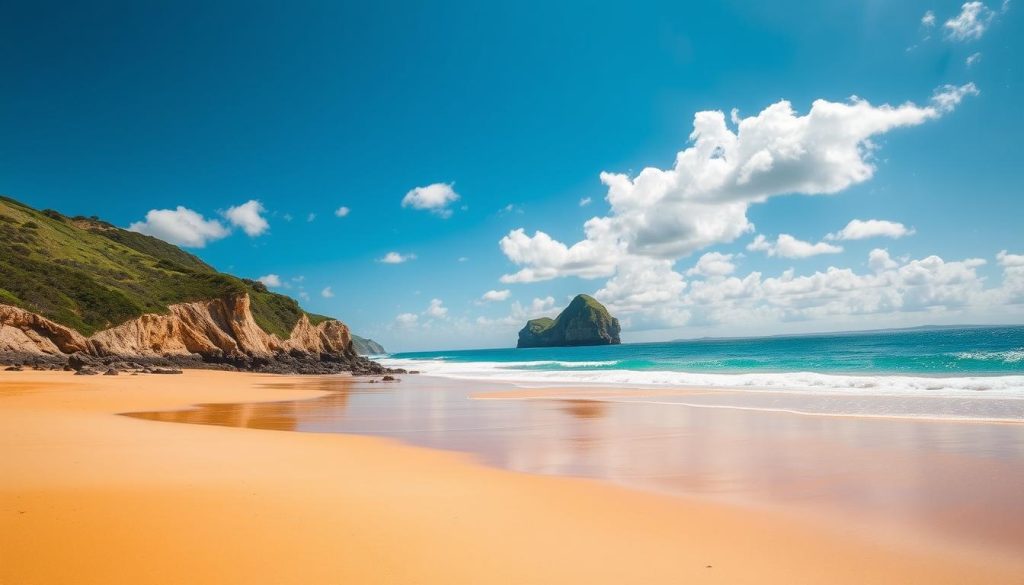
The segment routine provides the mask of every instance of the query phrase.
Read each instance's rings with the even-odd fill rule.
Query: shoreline
[[[336,582],[344,577],[361,582],[674,582],[886,582],[979,583],[1018,582],[1020,565],[912,550],[895,550],[850,534],[821,530],[789,516],[642,492],[592,480],[516,473],[486,466],[468,455],[412,446],[391,439],[353,435],[264,431],[199,425],[162,425],[115,414],[131,411],[183,409],[197,403],[288,401],[325,396],[313,387],[317,378],[215,372],[187,371],[181,377],[75,378],[63,373],[0,373],[0,418],[3,426],[0,497],[0,582],[221,582],[247,580],[251,582]]]

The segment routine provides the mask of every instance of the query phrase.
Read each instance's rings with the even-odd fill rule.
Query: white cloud
[[[397,315],[395,319],[396,323],[401,327],[410,328],[414,327],[418,322],[418,315],[414,313],[402,313]]]
[[[393,251],[386,254],[377,261],[386,264],[400,264],[417,258],[415,254],[403,254]]]
[[[769,256],[777,256],[783,258],[801,259],[823,254],[833,254],[843,252],[842,247],[823,242],[813,243],[800,240],[788,234],[780,234],[773,244],[762,235],[758,235],[746,248],[749,251],[759,251],[764,252]]]
[[[262,283],[268,287],[272,287],[276,288],[282,286],[282,282],[280,277],[276,274],[268,274],[263,276],[260,276],[257,280]]]
[[[873,249],[869,254],[868,266],[876,272],[895,268],[899,265],[897,262],[893,260],[886,249]]]
[[[995,13],[980,1],[971,1],[963,4],[958,15],[948,20],[944,24],[948,38],[957,41],[967,41],[980,39],[983,35],[995,17]]]
[[[927,10],[921,19],[921,24],[924,26],[929,28],[934,26],[936,23],[936,16],[932,10]]]
[[[515,264],[529,266],[514,274],[501,276],[501,281],[505,283],[534,282],[570,275],[591,278],[609,276],[614,272],[617,261],[624,255],[624,244],[617,242],[601,233],[607,229],[608,223],[604,218],[593,218],[584,225],[589,237],[569,247],[553,239],[545,233],[537,230],[531,238],[521,228],[512,231],[498,243],[504,254]]]
[[[437,183],[422,187],[417,187],[409,191],[404,197],[401,203],[402,207],[411,207],[415,209],[427,210],[444,218],[450,217],[452,213],[448,206],[452,203],[460,199],[460,195],[453,190],[453,184]]]
[[[1003,285],[1001,291],[1004,302],[1016,304],[1024,303],[1024,255],[1018,254],[1009,254],[1006,250],[1002,250],[997,255],[997,262],[1003,269]]]
[[[958,261],[946,261],[936,255],[897,263],[884,249],[874,249],[867,259],[872,272],[860,274],[849,268],[833,267],[802,276],[789,269],[774,277],[765,278],[760,271],[741,276],[722,276],[684,282],[681,274],[672,271],[667,261],[645,260],[646,267],[638,273],[636,267],[617,275],[595,295],[614,313],[642,327],[670,327],[682,325],[730,324],[746,327],[759,323],[773,323],[862,315],[881,315],[893,313],[945,313],[965,310],[970,307],[990,308],[1012,302],[1024,302],[1024,257],[1001,252],[997,257],[1004,272],[1003,285],[997,288],[985,289],[984,280],[976,271],[986,261],[975,258]]]
[[[444,307],[441,299],[435,299],[437,298],[431,300],[429,306],[423,313],[428,316],[439,319],[443,319],[447,317],[448,312],[448,308]]]
[[[518,329],[524,326],[527,320],[542,317],[555,317],[559,311],[555,306],[555,300],[551,295],[543,298],[534,298],[529,305],[524,305],[518,301],[514,301],[511,305],[509,315],[497,318],[493,318],[482,316],[477,317],[475,321],[477,327],[489,330],[496,329]]]
[[[594,293],[596,297],[613,309],[613,313],[632,317],[629,324],[634,327],[654,326],[663,327],[681,326],[689,320],[691,315],[681,301],[687,285],[681,274],[672,270],[672,262],[668,260],[639,258],[634,261],[622,266],[614,277],[606,282],[604,287]]]
[[[938,110],[944,113],[950,112],[961,103],[964,97],[971,95],[979,95],[979,91],[973,82],[961,86],[945,85],[936,90],[932,98],[932,102]]]
[[[914,234],[916,230],[906,227],[903,223],[873,219],[865,220],[853,219],[839,232],[827,234],[826,239],[831,240],[858,240],[877,237],[884,237],[896,239]]]
[[[535,318],[547,316],[553,317],[559,312],[555,306],[555,299],[551,296],[547,296],[542,298],[533,298],[529,306],[524,306],[517,301],[512,304],[510,316],[519,322]]]
[[[316,214],[311,212],[307,216],[307,222],[313,222],[316,218],[317,217]]]
[[[262,215],[266,210],[258,200],[251,200],[240,205],[231,207],[223,214],[226,218],[233,226],[241,228],[249,237],[257,237],[265,233],[269,228],[269,224]]]
[[[798,115],[788,101],[781,101],[746,119],[735,114],[735,131],[728,126],[723,111],[706,111],[695,114],[691,146],[677,154],[672,169],[644,168],[636,177],[606,172],[601,174],[611,209],[609,216],[592,218],[584,224],[584,239],[570,246],[538,230],[531,237],[521,228],[512,231],[499,242],[503,254],[521,269],[501,278],[506,283],[541,281],[562,276],[607,277],[639,257],[674,260],[713,244],[730,242],[754,229],[746,216],[749,206],[783,194],[829,195],[870,179],[874,174],[872,138],[901,127],[915,126],[948,113],[966,95],[976,92],[972,84],[957,88],[940,88],[930,105],[874,106],[858,97],[846,102],[815,101],[807,115]]]
[[[351,211],[349,207],[345,206],[340,206],[342,207],[337,208],[334,213],[336,217],[343,218],[349,215]]]
[[[323,298],[333,298],[335,295],[333,291],[331,286],[326,286],[328,287],[323,288],[320,293]]]
[[[466,262],[470,259],[469,258],[464,256],[462,256],[458,258],[457,261],[461,263]]]
[[[151,210],[147,212],[145,220],[130,224],[129,230],[158,238],[175,245],[198,248],[202,248],[209,242],[224,238],[231,232],[218,221],[213,219],[207,220],[201,214],[179,205],[176,209]]]
[[[498,302],[507,300],[510,297],[511,291],[507,289],[503,290],[489,290],[482,295],[481,300],[489,302]]]
[[[973,66],[973,65],[981,60],[982,55],[980,52],[976,52],[966,57],[965,64],[969,67]]]
[[[298,296],[302,299],[307,301],[310,300],[310,296],[307,292],[303,291],[298,292]]]
[[[712,252],[702,255],[693,268],[687,271],[687,276],[693,276],[697,275],[706,277],[725,276],[731,274],[735,271],[736,267],[732,261],[735,255],[731,254],[724,254],[716,252]]]
[[[584,197],[579,200],[579,205],[580,207],[584,207],[589,205],[593,202],[591,197]]]

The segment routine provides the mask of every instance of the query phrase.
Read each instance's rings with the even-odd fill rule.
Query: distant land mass
[[[576,296],[564,310],[554,319],[545,317],[530,320],[519,333],[517,348],[608,345],[620,343],[620,325],[618,320],[612,316],[602,304],[588,295],[582,294]]]
[[[384,368],[358,355],[360,347],[368,353],[383,353],[379,344],[360,338],[358,346],[344,322],[304,311],[294,299],[268,290],[262,283],[221,273],[195,256],[157,238],[122,229],[94,217],[68,217],[54,210],[36,210],[11,198],[0,196],[0,362],[67,365],[89,372],[114,364],[137,366],[161,364],[191,367],[219,367],[272,372],[317,373],[341,372],[380,373]]]
[[[387,352],[384,347],[377,342],[371,339],[352,334],[352,340],[355,351],[360,355],[368,356],[371,355],[379,355],[386,354]]]

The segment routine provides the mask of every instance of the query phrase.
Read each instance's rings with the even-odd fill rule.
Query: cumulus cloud
[[[268,275],[260,276],[257,280],[268,287],[278,288],[282,286],[282,281],[279,275],[275,274],[266,274]]]
[[[503,290],[489,290],[482,295],[481,300],[489,302],[498,302],[507,300],[510,297],[511,291],[507,289]]]
[[[378,260],[380,263],[389,264],[400,264],[417,258],[415,254],[403,254],[393,251],[386,254]]]
[[[257,200],[250,200],[240,205],[231,207],[223,213],[225,217],[231,225],[241,228],[249,237],[257,237],[265,233],[269,228],[269,224],[262,215],[266,211],[262,204]]]
[[[853,219],[843,229],[838,232],[828,234],[825,239],[832,240],[858,240],[877,237],[884,237],[896,239],[916,233],[912,228],[907,228],[903,223],[873,219],[865,220]]]
[[[760,251],[765,253],[769,256],[777,256],[783,258],[800,259],[823,254],[835,254],[843,251],[842,247],[823,242],[813,243],[800,240],[788,234],[780,234],[774,243],[766,239],[764,235],[759,235],[745,248],[749,251]]]
[[[734,254],[725,254],[714,252],[710,252],[701,256],[694,267],[687,271],[687,276],[693,276],[697,275],[707,277],[726,276],[733,273],[737,266],[732,262]]]
[[[337,208],[334,213],[336,217],[343,218],[349,215],[351,211],[349,207],[345,206],[340,206],[342,207]]]
[[[959,41],[968,41],[980,39],[984,34],[995,17],[995,12],[990,9],[983,3],[979,1],[973,1],[962,4],[961,13],[943,23],[948,39]]]
[[[875,106],[858,97],[846,102],[814,101],[808,113],[799,115],[787,100],[772,104],[756,115],[744,118],[734,112],[731,129],[722,111],[706,111],[695,114],[690,146],[677,154],[672,169],[644,168],[636,177],[607,172],[601,174],[611,209],[609,216],[592,218],[584,224],[584,239],[570,246],[539,230],[530,235],[520,227],[500,240],[501,251],[520,269],[501,278],[507,283],[540,281],[563,276],[596,278],[612,276],[620,267],[641,258],[675,260],[713,244],[731,242],[754,229],[747,216],[749,206],[783,194],[828,195],[870,179],[875,172],[872,156],[876,148],[871,139],[899,128],[919,125],[951,111],[966,95],[977,92],[972,84],[956,88],[951,86],[939,90],[929,105],[919,106],[911,103]],[[829,249],[826,243],[817,250]]]
[[[448,308],[443,306],[443,300],[435,298],[431,300],[428,307],[424,312],[424,314],[430,317],[441,319],[446,318],[448,313]]]
[[[409,191],[404,197],[401,203],[402,207],[411,207],[415,209],[426,210],[444,218],[449,218],[453,214],[448,205],[460,199],[459,194],[454,191],[452,183],[436,183],[423,187],[417,187]]]
[[[588,196],[589,197],[584,197],[579,200],[579,205],[580,207],[584,207],[590,205],[592,202],[592,198]]]
[[[503,275],[500,280],[505,283],[536,282],[569,275],[591,278],[609,276],[614,272],[616,264],[625,252],[625,244],[607,236],[609,224],[606,218],[593,218],[584,225],[588,238],[569,247],[553,239],[544,232],[538,231],[529,237],[522,228],[512,231],[499,242],[501,250],[515,264],[528,266],[515,274]]]
[[[206,220],[201,214],[179,205],[176,209],[149,210],[144,221],[135,222],[129,225],[129,230],[158,238],[175,245],[187,247],[202,248],[209,242],[224,238],[231,232],[218,221],[213,219]]]
[[[898,263],[892,259],[889,253],[886,249],[873,249],[869,254],[868,264],[871,269],[877,272],[878,271],[892,269],[897,267]]]
[[[926,27],[930,28],[936,25],[936,16],[932,10],[927,10],[921,19],[921,24]]]
[[[321,296],[324,298],[333,298],[335,295],[333,291],[331,286],[327,286],[321,290]]]
[[[498,318],[482,316],[477,317],[475,321],[476,326],[491,329],[495,328],[506,329],[517,329],[522,327],[527,320],[542,317],[555,317],[559,311],[555,306],[555,299],[551,295],[541,298],[534,298],[529,304],[525,305],[515,300],[511,305],[509,314]]]
[[[635,321],[659,327],[712,323],[743,324],[820,319],[827,317],[887,314],[901,312],[945,312],[1024,301],[1024,256],[1002,252],[996,257],[1003,270],[1003,286],[987,289],[977,269],[986,263],[984,259],[974,258],[949,262],[937,256],[896,261],[883,249],[874,249],[867,258],[871,272],[859,273],[852,269],[833,267],[806,275],[798,275],[791,268],[774,277],[766,277],[760,272],[752,272],[744,276],[719,276],[684,282],[682,275],[653,260],[646,260],[647,268],[638,274],[623,271],[595,294],[611,310]],[[621,276],[628,281],[618,282]]]
[[[975,52],[967,57],[965,60],[965,64],[969,67],[973,66],[973,65],[981,60],[982,54],[979,52]]]
[[[997,255],[997,261],[1003,270],[1004,279],[1001,291],[1003,295],[1004,302],[1016,304],[1024,303],[1024,254],[1010,254],[1006,250],[1002,250]]]

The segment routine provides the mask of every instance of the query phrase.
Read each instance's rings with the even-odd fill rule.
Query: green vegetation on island
[[[517,348],[599,345],[620,344],[620,326],[617,319],[611,316],[605,307],[595,299],[585,294],[581,294],[576,296],[564,310],[554,319],[545,317],[530,320],[519,333]]]

